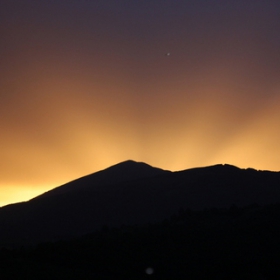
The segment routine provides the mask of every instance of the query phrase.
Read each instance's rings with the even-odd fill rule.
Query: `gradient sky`
[[[170,170],[178,170],[221,163],[228,163],[244,168],[250,167],[258,169],[280,170],[280,2],[276,0],[138,0],[0,0],[0,125],[1,129],[0,146],[0,205],[26,200],[71,180],[97,171],[124,160],[132,159]]]

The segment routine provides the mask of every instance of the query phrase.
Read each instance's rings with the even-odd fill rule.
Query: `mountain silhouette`
[[[100,187],[100,190],[104,191],[111,187],[113,189],[116,184],[134,181],[143,178],[147,178],[163,174],[171,171],[165,171],[161,169],[153,167],[145,163],[132,161],[133,160],[128,160],[112,166],[101,171],[83,177],[78,179],[59,187],[52,190],[44,194],[44,197],[51,195],[51,196],[74,191],[87,191],[85,190],[97,191]]]
[[[140,225],[162,221],[175,213],[180,209],[202,210],[206,208],[228,208],[234,205],[239,207],[253,204],[266,205],[280,202],[280,172],[260,171],[252,169],[241,169],[234,166],[221,164],[207,167],[196,168],[173,172],[156,168],[144,163],[135,162],[130,160],[115,165],[103,170],[70,182],[34,198],[29,201],[10,205],[0,208],[0,239],[2,244],[18,244],[65,239],[88,234],[105,226],[118,227],[122,225]]]

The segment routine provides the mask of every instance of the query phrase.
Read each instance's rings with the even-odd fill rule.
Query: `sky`
[[[0,179],[0,206],[19,201],[24,201],[72,180],[126,160],[130,159],[173,171],[222,163],[227,163],[240,167],[280,171],[280,2],[276,0],[134,0],[39,0],[1,0],[0,7]]]

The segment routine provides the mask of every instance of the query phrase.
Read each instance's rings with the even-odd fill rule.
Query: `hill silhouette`
[[[252,204],[265,205],[280,203],[280,172],[260,171],[252,169],[242,169],[229,165],[217,165],[174,172],[164,170],[142,163],[131,161],[126,161],[103,170],[70,182],[43,194],[27,202],[10,205],[0,208],[0,239],[2,243],[11,245],[35,243],[46,241],[61,240],[81,236],[100,229],[105,226],[112,227],[119,227],[123,225],[143,225],[162,221],[176,213],[181,209],[202,210],[206,208],[229,208],[233,205],[244,207]]]
[[[253,205],[240,208],[234,205],[228,209],[219,209],[215,208],[196,211],[181,209],[169,218],[163,221],[145,225],[131,225],[114,228],[105,227],[90,234],[69,240],[50,242],[43,242],[34,246],[28,246],[16,248],[0,248],[0,279],[74,279],[157,279],[161,280],[166,279],[265,279],[279,279],[280,275],[279,266],[280,261],[279,254],[280,247],[279,240],[279,233],[280,203],[266,206]]]

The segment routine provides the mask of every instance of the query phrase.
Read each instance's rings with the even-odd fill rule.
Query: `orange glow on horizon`
[[[170,1],[169,5],[158,4],[157,11],[151,3],[150,10],[134,3],[124,9],[117,4],[105,6],[84,2],[76,5],[47,3],[52,8],[47,10],[44,3],[26,1],[31,5],[19,5],[21,12],[15,13],[16,5],[10,7],[7,0],[7,16],[0,17],[0,34],[4,42],[1,46],[0,107],[1,142],[0,149],[0,205],[25,200],[75,179],[129,159],[148,163],[153,166],[173,171],[222,163],[227,163],[243,168],[280,171],[280,132],[279,35],[280,24],[278,12],[263,2],[258,5],[250,4],[239,5],[236,1],[229,1],[226,5],[217,1],[216,6],[200,6],[199,1],[180,1],[176,4]]]
[[[28,186],[22,185],[0,185],[0,188],[5,188],[6,190],[9,189],[9,191],[2,192],[2,194],[0,198],[0,207],[10,204],[28,201],[29,200],[44,193],[49,190],[53,189],[53,186],[47,186],[49,185],[43,186],[34,186],[26,185]]]
[[[43,92],[52,92],[51,96],[43,93],[43,99],[38,102],[36,112],[41,112],[32,125],[29,121],[30,116],[22,123],[23,127],[14,131],[10,129],[1,141],[6,141],[4,150],[2,150],[2,167],[1,187],[4,191],[1,203],[5,204],[29,199],[45,191],[38,187],[44,182],[48,190],[80,177],[94,172],[128,159],[145,162],[154,166],[173,171],[221,163],[228,163],[244,168],[250,167],[258,169],[279,170],[280,160],[277,156],[280,152],[278,146],[280,135],[276,128],[280,115],[277,105],[280,101],[276,98],[267,101],[260,109],[260,104],[255,100],[256,111],[246,114],[246,108],[250,103],[240,104],[241,97],[237,98],[228,90],[226,98],[226,85],[217,85],[217,91],[209,85],[199,86],[192,90],[195,96],[188,103],[188,98],[171,97],[162,87],[161,91],[163,96],[159,101],[151,99],[150,104],[137,106],[132,102],[124,103],[120,96],[130,93],[128,88],[124,93],[111,88],[116,96],[110,100],[106,95],[97,97],[95,102],[86,99],[81,100],[73,94],[82,90],[95,91],[93,86],[79,88],[78,82],[65,83],[66,88],[62,91],[63,85],[54,80],[48,87],[42,83]],[[175,89],[179,92],[187,90],[188,86]],[[236,114],[234,110],[239,110],[240,115]],[[22,189],[18,187],[24,181]],[[101,85],[96,87],[102,89]]]

